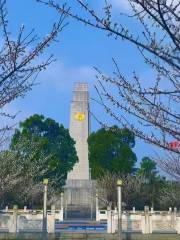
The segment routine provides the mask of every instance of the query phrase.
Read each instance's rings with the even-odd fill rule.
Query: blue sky
[[[45,115],[46,117],[50,117],[67,127],[69,126],[69,112],[73,83],[77,82],[89,82],[90,94],[94,99],[97,96],[93,86],[96,82],[95,73],[93,67],[96,66],[104,72],[109,74],[113,72],[112,56],[116,59],[119,64],[121,70],[129,77],[135,68],[138,73],[145,78],[150,78],[150,71],[145,66],[136,49],[127,43],[118,41],[107,37],[105,33],[94,30],[74,21],[67,19],[69,25],[59,34],[58,41],[51,46],[41,58],[43,60],[49,54],[53,53],[57,61],[50,66],[47,70],[39,75],[38,80],[39,84],[34,87],[32,91],[28,93],[24,99],[18,99],[6,107],[8,112],[13,113],[20,111],[16,119],[16,122],[24,120],[27,117],[36,113]],[[58,19],[58,15],[55,10],[49,9],[45,6],[39,4],[34,0],[7,0],[9,24],[9,29],[15,38],[19,26],[23,23],[27,31],[34,28],[41,38],[48,33],[53,22]],[[146,155],[150,155],[154,152],[154,147],[148,146],[138,140],[134,151],[135,151],[139,159]],[[115,18],[119,19],[119,11],[128,11],[127,1],[123,0],[111,0],[114,4]],[[99,108],[94,102],[90,102],[93,113],[104,118],[113,125],[113,121],[104,114],[103,109]],[[103,0],[92,0],[91,2],[99,11]],[[95,120],[92,119],[92,130],[96,130],[100,127]],[[125,22],[128,26],[133,27],[135,31],[138,26]]]

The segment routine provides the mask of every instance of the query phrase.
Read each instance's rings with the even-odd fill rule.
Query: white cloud
[[[80,66],[76,67],[68,66],[65,64],[59,62],[55,62],[55,63],[51,65],[47,71],[44,71],[39,78],[40,82],[49,86],[54,86],[60,89],[58,90],[61,91],[67,89],[75,82],[92,82],[95,74],[95,72],[93,68],[88,66]]]
[[[64,123],[68,121],[69,107],[72,95],[72,91],[74,82],[88,82],[90,87],[94,84],[95,72],[94,69],[88,66],[80,66],[74,67],[61,63],[57,61],[53,65],[49,66],[47,70],[40,74],[37,80],[40,85],[33,88],[31,92],[26,95],[24,99],[20,98],[5,106],[3,110],[5,112],[13,115],[18,113],[17,117],[13,120],[8,118],[4,118],[0,117],[0,127],[7,125],[12,125],[24,120],[35,113],[43,114],[49,116],[53,116],[57,117],[59,115],[65,115],[67,119],[64,119]]]
[[[119,9],[126,10],[130,10],[130,6],[128,0],[109,0],[109,1],[113,6],[114,7],[118,7]]]

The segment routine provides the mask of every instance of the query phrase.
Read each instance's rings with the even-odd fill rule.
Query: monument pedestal
[[[87,205],[91,204],[93,198],[94,188],[95,181],[74,179],[72,180],[67,180],[64,189],[64,193],[67,205]]]
[[[80,180],[76,179],[74,180],[67,180],[66,184],[64,188],[64,205],[67,212],[67,218],[91,218],[93,214],[94,216],[95,210],[95,197],[96,193],[95,192],[96,190],[95,185],[95,181],[85,180]]]

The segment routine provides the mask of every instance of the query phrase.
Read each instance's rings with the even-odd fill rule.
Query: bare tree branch
[[[66,25],[64,22],[66,16],[64,14],[60,14],[58,22],[54,23],[50,32],[42,40],[38,40],[38,36],[34,33],[34,29],[27,34],[25,32],[25,26],[23,25],[20,27],[19,32],[15,40],[12,37],[9,31],[8,26],[7,14],[6,5],[6,0],[0,0],[0,29],[2,36],[2,45],[0,48],[0,110],[1,112],[0,117],[15,117],[8,114],[3,114],[3,108],[8,104],[14,100],[19,97],[23,97],[27,92],[31,90],[39,73],[47,68],[55,59],[51,56],[45,60],[41,62],[39,58],[50,45],[56,38],[59,32],[61,32]],[[0,138],[0,144],[5,141],[4,136],[5,130],[9,130],[13,128],[4,126],[0,126],[3,133]]]

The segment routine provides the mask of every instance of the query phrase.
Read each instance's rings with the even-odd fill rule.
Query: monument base
[[[67,180],[64,189],[64,204],[68,217],[73,218],[81,218],[90,217],[90,215],[94,215],[95,209],[95,201],[96,191],[95,184],[96,186],[96,181],[86,180],[81,180],[76,179],[72,180]]]
[[[95,197],[95,181],[87,180],[81,180],[75,179],[73,180],[67,180],[64,189],[64,195],[66,202],[66,204],[71,205],[90,205]]]

